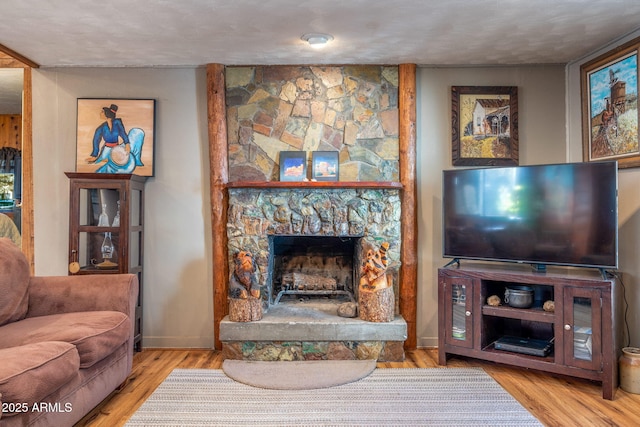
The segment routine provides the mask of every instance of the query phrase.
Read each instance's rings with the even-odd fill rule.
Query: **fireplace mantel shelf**
[[[250,188],[263,189],[279,188],[302,189],[311,189],[315,188],[322,189],[387,189],[403,188],[401,182],[373,181],[258,181],[246,181],[244,182],[231,182],[226,184],[227,188]]]

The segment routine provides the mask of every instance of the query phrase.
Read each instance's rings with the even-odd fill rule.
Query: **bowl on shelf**
[[[512,307],[517,308],[528,308],[533,305],[534,297],[534,292],[533,288],[529,286],[519,285],[511,285],[506,287],[505,294],[505,303]]]

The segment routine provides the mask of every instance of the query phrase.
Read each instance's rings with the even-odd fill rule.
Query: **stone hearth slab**
[[[261,320],[252,322],[233,322],[228,320],[228,316],[221,321],[220,328],[220,340],[224,342],[237,341],[405,341],[407,337],[407,323],[400,315],[390,322],[369,322],[354,318],[345,318],[337,316],[336,312],[339,302],[322,299],[312,299],[302,301],[287,302],[270,307]]]

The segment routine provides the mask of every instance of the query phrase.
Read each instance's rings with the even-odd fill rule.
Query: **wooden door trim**
[[[33,156],[32,133],[33,129],[32,116],[32,68],[38,68],[37,64],[0,45],[0,68],[23,68],[22,130],[22,192],[21,221],[22,251],[26,256],[30,266],[31,274],[35,274],[34,251],[34,219],[33,166]]]

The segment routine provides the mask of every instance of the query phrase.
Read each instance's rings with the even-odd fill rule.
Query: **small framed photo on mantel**
[[[279,153],[280,175],[280,181],[303,181],[307,179],[307,168],[306,151],[282,151]]]
[[[312,180],[321,181],[338,181],[339,173],[339,156],[337,151],[314,151],[312,154]]]

